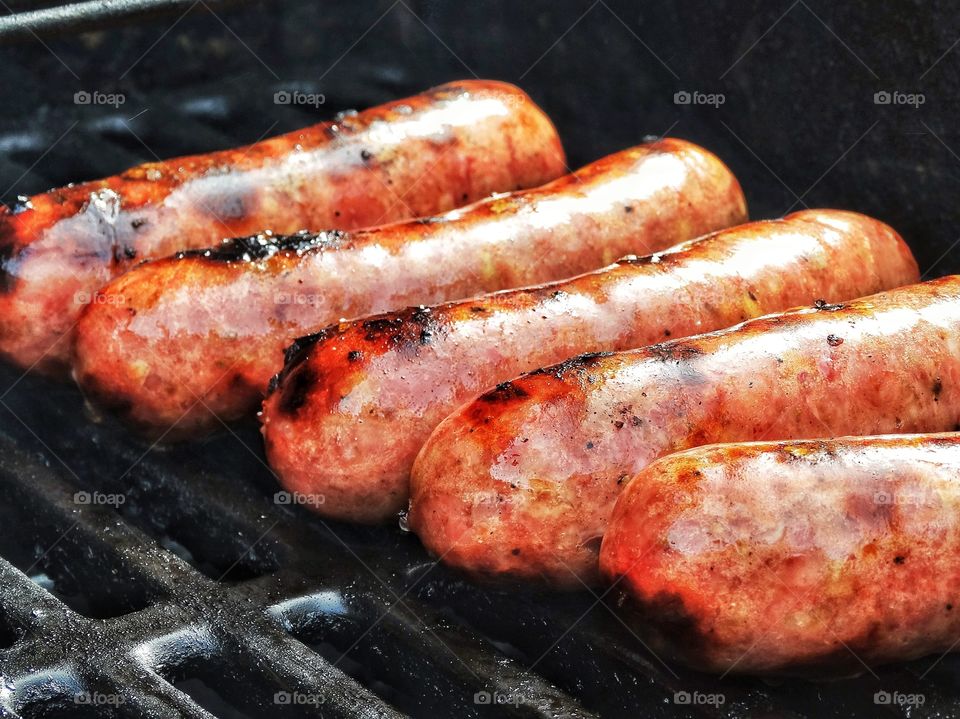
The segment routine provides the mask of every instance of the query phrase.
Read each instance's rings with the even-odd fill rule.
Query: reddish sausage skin
[[[626,352],[581,356],[501,385],[458,410],[438,426],[418,456],[412,473],[410,523],[428,548],[452,564],[483,573],[547,578],[558,584],[576,586],[597,579],[597,551],[611,511],[624,482],[656,458],[678,450],[711,443],[864,434],[953,430],[960,418],[960,275],[898,289],[842,305],[825,305],[759,318],[729,329]]]
[[[412,304],[433,302],[554,279],[600,266],[635,248],[662,249],[676,242],[744,220],[745,206],[739,184],[722,162],[710,153],[685,141],[669,139],[614,154],[541,188],[488,199],[440,217],[385,226],[362,232],[293,238],[278,245],[250,240],[205,253],[198,252],[142,265],[108,285],[85,312],[77,330],[76,375],[90,399],[117,408],[148,434],[160,435],[176,425],[165,437],[190,436],[255,411],[272,375],[283,367],[283,349],[294,339],[339,320]]]
[[[383,521],[394,516],[407,505],[409,472],[417,452],[440,420],[484,389],[528,371],[583,352],[626,349],[729,326],[751,317],[824,298],[848,299],[918,281],[917,266],[907,246],[889,226],[860,214],[828,210],[798,212],[783,220],[747,224],[680,245],[658,255],[625,259],[610,267],[569,280],[430,307],[380,315],[331,327],[316,336],[301,339],[274,392],[265,402],[262,417],[268,457],[282,484],[292,491],[324,495],[325,503],[312,506],[327,517],[357,521]]]
[[[448,84],[418,95],[260,142],[249,147],[144,164],[113,177],[51,190],[14,209],[0,208],[0,356],[19,365],[55,374],[64,373],[69,362],[70,330],[84,305],[99,287],[143,258],[167,256],[182,249],[208,247],[220,239],[270,229],[291,234],[305,227],[350,229],[440,212],[480,199],[492,192],[536,186],[562,175],[566,163],[553,124],[522,91],[505,83],[472,80]]]
[[[934,434],[718,445],[693,449],[656,460],[631,480],[617,502],[601,550],[600,565],[637,632],[660,654],[712,672],[830,676],[864,671],[864,666],[911,659],[952,649],[960,635],[960,434]]]

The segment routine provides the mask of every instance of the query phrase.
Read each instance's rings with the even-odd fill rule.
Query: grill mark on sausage
[[[257,262],[266,260],[279,252],[291,252],[302,253],[312,249],[328,250],[340,249],[344,245],[349,233],[341,231],[329,231],[314,233],[304,232],[276,237],[265,234],[260,234],[226,240],[219,245],[211,248],[185,250],[177,254],[177,258],[200,258],[214,262],[224,263],[241,262]]]
[[[8,239],[0,244],[0,294],[5,294],[10,292],[16,285],[16,275],[11,271],[10,266],[12,263],[15,250],[15,243],[12,239]]]
[[[694,358],[703,354],[702,350],[698,348],[683,342],[669,342],[652,345],[647,348],[647,352],[657,359],[663,362],[675,362],[680,363]]]
[[[481,395],[477,400],[488,403],[500,403],[529,396],[525,390],[512,381],[506,381],[495,386],[495,388]]]
[[[572,372],[576,372],[580,373],[593,367],[598,364],[599,359],[612,355],[612,352],[595,352],[591,353],[585,353],[571,358],[561,363],[548,367],[536,369],[528,373],[528,376],[535,376],[547,374],[552,374],[558,379],[563,379],[565,375]]]
[[[270,397],[283,384],[288,376],[299,366],[309,359],[310,353],[316,344],[329,336],[331,328],[324,328],[318,332],[298,338],[291,343],[284,351],[284,365],[280,372],[274,375],[269,382],[266,395]]]
[[[310,366],[302,366],[299,370],[289,375],[284,379],[278,408],[280,412],[286,415],[296,415],[299,409],[304,406],[307,394],[318,381],[319,376],[315,369]]]

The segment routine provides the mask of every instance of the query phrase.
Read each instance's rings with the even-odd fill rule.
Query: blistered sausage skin
[[[339,320],[412,304],[429,303],[564,277],[604,265],[631,250],[657,249],[744,220],[745,202],[736,179],[716,156],[682,140],[667,139],[614,154],[540,188],[489,199],[436,218],[411,221],[348,234],[328,233],[273,242],[237,241],[210,252],[195,252],[142,265],[106,286],[84,313],[77,330],[76,375],[89,399],[117,409],[148,434],[165,434],[165,439],[188,436],[256,411],[271,377],[283,367],[283,349],[293,340]]]
[[[960,419],[960,275],[901,288],[842,305],[824,304],[752,320],[732,328],[627,352],[585,355],[504,383],[456,411],[439,425],[417,457],[412,473],[410,523],[429,549],[450,563],[481,574],[544,577],[562,586],[597,580],[597,552],[612,509],[625,481],[661,455],[710,443],[952,430]]]
[[[144,164],[113,177],[51,190],[11,209],[0,206],[0,356],[19,365],[61,374],[69,364],[70,330],[81,310],[101,285],[141,260],[169,255],[182,249],[207,247],[222,239],[271,229],[282,234],[308,229],[351,229],[445,211],[496,192],[536,186],[564,174],[564,153],[552,123],[522,91],[505,83],[472,80],[448,84],[418,95],[262,141],[248,147]]]
[[[960,437],[954,433],[719,445],[692,449],[654,461],[631,480],[617,502],[600,553],[600,567],[637,633],[660,655],[712,672],[835,676],[865,671],[866,666],[942,653],[954,648],[960,631]]]
[[[750,223],[683,244],[659,254],[624,259],[610,267],[569,280],[434,306],[379,315],[344,323],[299,341],[261,414],[268,458],[283,485],[292,491],[324,495],[324,503],[310,506],[327,517],[367,522],[389,520],[407,505],[410,468],[418,450],[441,419],[484,389],[528,371],[583,352],[626,349],[729,326],[749,318],[823,298],[849,299],[918,281],[917,264],[901,238],[889,226],[860,214],[830,210],[807,210],[777,221]]]

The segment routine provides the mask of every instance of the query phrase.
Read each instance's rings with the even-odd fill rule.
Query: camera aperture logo
[[[886,90],[882,90],[874,93],[873,100],[875,105],[903,105],[910,106],[917,110],[921,104],[925,104],[926,99],[924,93],[907,93],[897,90],[890,91]]]
[[[289,90],[283,89],[275,92],[273,98],[274,104],[283,105],[311,106],[316,107],[325,104],[325,95],[322,93],[309,93],[296,90]]]
[[[127,101],[124,93],[106,93],[95,90],[91,92],[86,90],[79,90],[74,93],[73,100],[74,104],[79,105],[92,105],[111,106],[117,109]]]
[[[675,105],[699,105],[710,106],[717,108],[725,103],[726,99],[724,93],[706,93],[695,90],[693,91],[682,90],[674,93],[673,100]]]
[[[673,701],[675,705],[708,706],[718,707],[724,705],[726,701],[725,695],[721,693],[707,693],[696,691],[692,692],[684,691],[679,691],[674,694]]]
[[[318,506],[325,503],[325,495],[314,493],[308,493],[279,491],[274,494],[274,503],[278,505],[309,505]]]
[[[98,505],[118,507],[124,504],[126,500],[125,494],[119,493],[111,493],[79,491],[73,495],[73,502],[78,505]]]
[[[890,692],[882,690],[874,693],[874,702],[876,705],[889,706],[898,706],[902,707],[921,706],[925,705],[925,695],[919,693],[915,694],[903,693],[898,691]]]

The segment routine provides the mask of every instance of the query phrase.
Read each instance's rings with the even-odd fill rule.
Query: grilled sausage
[[[282,349],[295,338],[320,329],[343,317],[354,317],[414,303],[433,302],[566,276],[598,267],[635,248],[661,249],[682,240],[744,220],[745,202],[736,180],[718,158],[691,143],[670,139],[617,153],[538,189],[489,199],[438,218],[407,222],[352,234],[328,233],[276,241],[243,240],[209,252],[193,252],[140,266],[107,286],[84,314],[77,329],[77,379],[92,400],[120,409],[130,421],[155,436],[173,428],[166,437],[188,436],[255,411],[271,376],[283,367]]]
[[[49,191],[11,209],[0,206],[0,357],[53,374],[63,373],[69,363],[70,329],[96,289],[143,258],[166,256],[185,248],[207,247],[221,239],[270,229],[291,234],[305,227],[350,229],[444,211],[477,200],[492,192],[536,186],[562,175],[565,166],[562,148],[552,123],[521,90],[499,82],[467,81],[445,85],[420,95],[263,141],[249,147],[141,165],[113,177]]]
[[[599,565],[636,630],[657,652],[707,671],[773,674],[835,675],[862,672],[866,666],[952,650],[960,633],[960,591],[954,579],[960,572],[960,433],[720,445],[692,449],[654,461],[630,481],[618,500],[602,545]]]
[[[946,431],[960,421],[960,275],[898,289],[842,305],[824,304],[752,320],[729,329],[622,353],[584,355],[502,384],[457,411],[438,426],[417,457],[412,473],[410,523],[429,549],[453,564],[482,573],[537,577],[542,575],[560,585],[579,585],[597,579],[597,552],[613,505],[626,480],[656,458],[681,449],[710,443],[863,434]]]
[[[584,352],[626,349],[724,327],[748,318],[810,302],[820,297],[848,299],[918,281],[917,264],[898,234],[882,223],[856,213],[822,210],[800,212],[779,221],[752,223],[686,243],[660,254],[622,260],[611,267],[570,280],[452,303],[371,317],[329,328],[300,341],[273,394],[264,404],[263,419],[268,459],[284,485],[292,491],[323,495],[326,502],[312,506],[326,516],[357,521],[381,521],[394,516],[407,505],[409,472],[417,452],[438,422],[480,391],[518,374]]]

